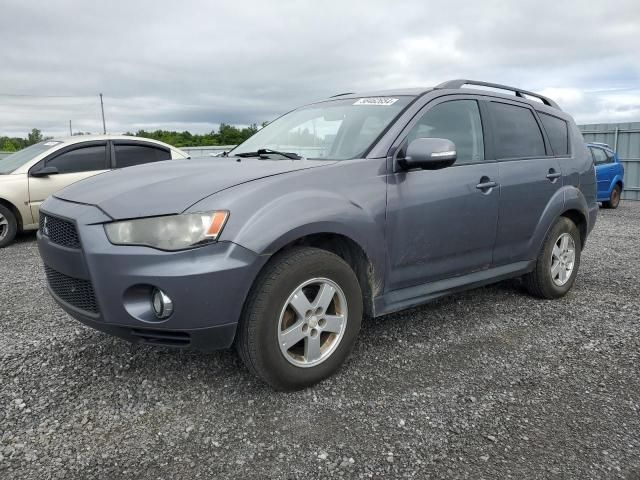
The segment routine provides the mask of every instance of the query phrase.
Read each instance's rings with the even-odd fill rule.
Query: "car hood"
[[[167,161],[126,168],[100,174],[76,183],[53,195],[62,200],[97,206],[114,220],[181,213],[195,203],[211,195],[234,186],[262,178],[301,170],[329,165],[334,162],[314,160],[268,160],[230,157],[214,159],[199,159],[183,161]]]

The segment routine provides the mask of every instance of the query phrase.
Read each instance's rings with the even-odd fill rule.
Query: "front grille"
[[[45,265],[45,271],[48,283],[52,292],[64,302],[78,309],[95,314],[99,311],[92,284],[88,281],[67,276]]]
[[[80,242],[76,227],[72,222],[47,214],[41,213],[39,220],[39,227],[41,234],[47,236],[51,242],[73,249],[80,249]]]

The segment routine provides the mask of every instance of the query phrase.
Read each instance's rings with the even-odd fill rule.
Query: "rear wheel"
[[[610,197],[609,201],[603,202],[603,207],[611,209],[615,209],[619,206],[621,194],[621,188],[619,184],[616,184],[613,189]]]
[[[574,283],[579,268],[581,249],[581,239],[577,226],[569,219],[561,216],[552,227],[547,236],[537,259],[535,269],[523,277],[525,287],[531,294],[540,298],[551,299],[562,297],[570,290]]]
[[[17,233],[17,221],[15,216],[12,211],[5,206],[0,204],[0,249],[8,245],[13,242]]]
[[[360,328],[363,308],[362,294],[356,275],[348,264],[335,254],[316,248],[300,247],[284,252],[273,258],[261,274],[248,298],[239,327],[236,347],[244,363],[251,372],[278,390],[296,390],[313,385],[337,371],[349,354]]]

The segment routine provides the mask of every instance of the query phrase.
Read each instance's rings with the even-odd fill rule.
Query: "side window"
[[[595,164],[598,165],[606,164],[611,162],[613,157],[609,157],[605,151],[603,149],[590,147],[592,148],[589,149],[591,149]]]
[[[607,163],[614,163],[615,161],[614,155],[613,153],[609,151],[605,151],[606,156],[607,154],[607,159],[608,159]]]
[[[563,120],[548,114],[540,112],[538,112],[540,118],[547,135],[555,156],[566,155],[569,153],[568,138],[568,128],[567,123]]]
[[[472,163],[484,160],[484,144],[481,119],[477,102],[473,100],[455,100],[438,104],[427,111],[409,133],[407,137],[408,143],[417,138],[442,138],[450,140],[456,145],[457,157],[456,164]]]
[[[46,162],[46,166],[55,167],[60,174],[69,173],[73,173],[102,170],[106,170],[106,145],[98,145],[94,146],[82,147],[68,151],[51,159]]]
[[[545,156],[546,154],[543,137],[537,122],[532,112],[527,108],[514,105],[496,102],[489,102],[488,105],[494,121],[494,138],[496,157],[502,159]]]
[[[171,155],[169,151],[165,149],[153,146],[132,144],[116,144],[115,146],[116,168],[123,168],[142,164],[171,159]]]

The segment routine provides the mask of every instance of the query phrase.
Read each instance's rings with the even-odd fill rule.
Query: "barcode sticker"
[[[368,105],[385,106],[389,106],[393,104],[399,100],[397,98],[383,97],[368,97],[366,98],[361,98],[356,101],[353,105]]]

